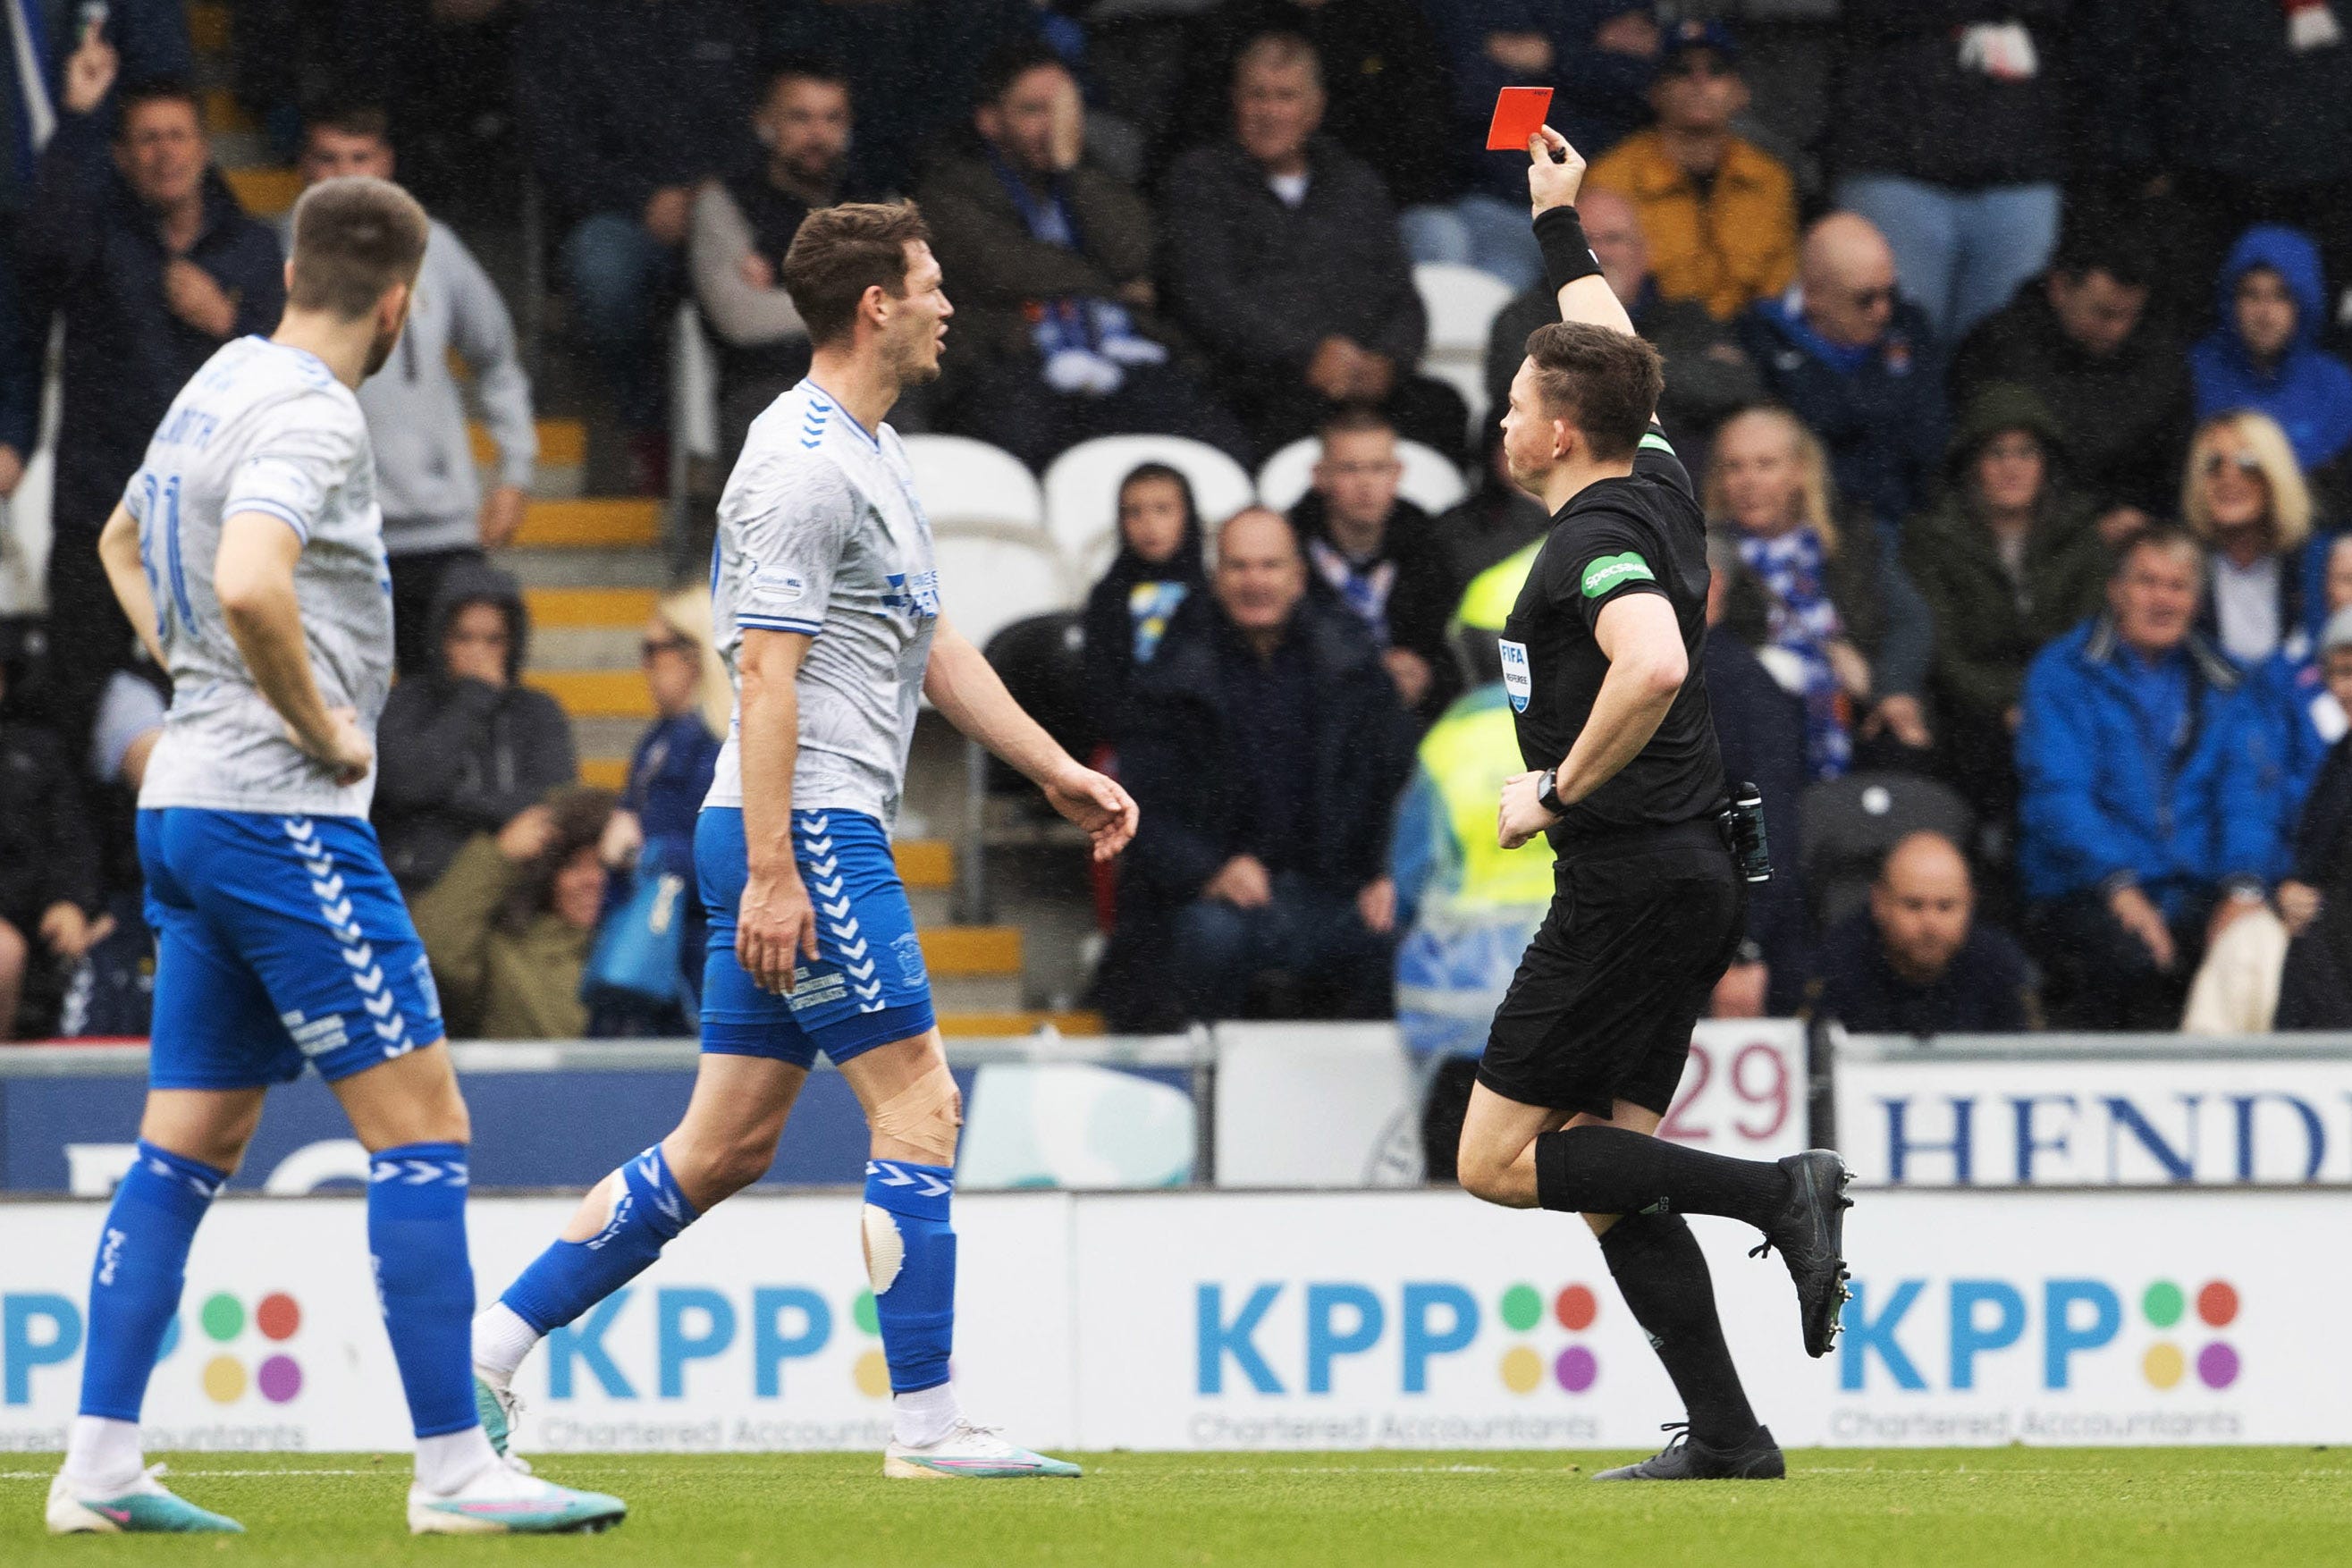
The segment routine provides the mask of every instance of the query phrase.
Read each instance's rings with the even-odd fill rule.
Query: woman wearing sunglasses
[[[2325,542],[2314,542],[2315,511],[2311,492],[2283,428],[2264,414],[2241,409],[2203,421],[2192,439],[2182,488],[2181,519],[2211,552],[2199,630],[2243,668],[2257,668],[2283,652],[2300,662],[2315,646],[2326,618]]]

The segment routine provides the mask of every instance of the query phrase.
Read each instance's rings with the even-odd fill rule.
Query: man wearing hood
[[[2318,249],[2307,234],[2282,225],[2259,225],[2246,231],[2231,250],[2217,281],[2217,305],[2221,323],[2189,353],[2197,419],[2236,409],[2252,409],[2270,416],[2284,428],[2305,471],[2326,491],[2338,488],[2318,472],[2336,463],[2352,446],[2352,367],[2316,346],[2326,318],[2326,295]]]
[[[435,671],[395,687],[378,726],[379,772],[373,815],[388,865],[404,891],[422,891],[437,880],[467,839],[477,833],[496,833],[550,790],[576,780],[575,748],[568,717],[551,696],[520,685],[530,628],[520,589],[511,575],[482,563],[463,560],[444,572],[429,616],[428,646],[436,652]]]
[[[1979,813],[2004,819],[2015,809],[2016,777],[2011,752],[2027,665],[2042,647],[2100,609],[2110,563],[2085,500],[2067,483],[2065,439],[2045,405],[2029,390],[1995,383],[1967,405],[1947,451],[1944,489],[1937,505],[1911,519],[1905,538],[1904,562],[1930,612],[1936,634],[1931,691],[1944,731],[1947,768]]]

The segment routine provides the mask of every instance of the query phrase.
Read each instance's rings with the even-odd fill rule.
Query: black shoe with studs
[[[1832,1151],[1814,1150],[1780,1159],[1778,1163],[1790,1176],[1790,1193],[1783,1210],[1765,1226],[1765,1240],[1750,1252],[1756,1257],[1778,1247],[1797,1289],[1805,1350],[1813,1358],[1824,1357],[1835,1346],[1849,1275],[1842,1254],[1844,1211],[1853,1205],[1843,1194],[1852,1176],[1841,1157]]]

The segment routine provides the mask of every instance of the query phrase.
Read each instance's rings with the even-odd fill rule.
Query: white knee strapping
[[[871,1287],[877,1298],[887,1292],[902,1269],[905,1255],[904,1240],[892,1213],[870,1203],[863,1206],[862,1218],[864,1247]]]

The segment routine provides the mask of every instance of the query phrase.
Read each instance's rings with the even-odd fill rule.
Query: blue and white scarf
[[[1796,657],[1803,672],[1808,763],[1813,777],[1825,780],[1842,776],[1852,764],[1852,741],[1843,712],[1842,689],[1827,649],[1845,634],[1825,584],[1827,553],[1815,529],[1805,525],[1774,539],[1742,533],[1738,542],[1740,560],[1766,588],[1769,602],[1767,628],[1768,643]]]

